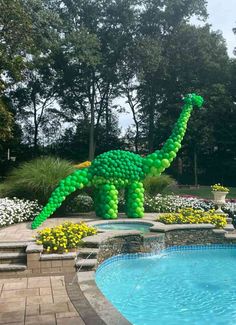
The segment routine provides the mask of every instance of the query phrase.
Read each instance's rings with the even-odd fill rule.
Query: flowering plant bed
[[[196,224],[209,223],[215,225],[216,228],[223,228],[226,226],[227,222],[225,216],[215,213],[215,210],[210,210],[206,212],[201,210],[195,210],[191,208],[185,208],[187,209],[182,209],[177,213],[171,213],[163,215],[158,218],[158,221],[162,222],[166,224]]]
[[[155,196],[151,196],[145,195],[145,212],[169,213],[174,212],[178,212],[180,209],[191,208],[204,211],[207,211],[215,208],[215,204],[211,200],[203,199],[196,197],[188,195],[181,196],[177,195],[163,195],[159,194]],[[232,211],[236,211],[236,201],[231,199],[226,201],[222,207],[224,212],[229,213]],[[120,199],[119,205],[120,211],[124,211],[124,199]]]
[[[177,212],[180,210],[179,209],[191,207],[190,208],[198,209],[204,211],[214,208],[214,204],[210,201],[202,199],[196,197],[192,197],[188,196],[186,197],[175,195],[160,195],[160,194],[153,197],[149,196],[148,195],[145,199],[145,211],[148,212],[166,213],[171,212]]]
[[[45,252],[50,253],[62,253],[71,251],[75,251],[82,243],[82,239],[85,237],[96,234],[97,230],[93,227],[89,226],[83,222],[76,224],[69,222],[65,222],[61,225],[50,228],[46,228],[38,232],[36,239],[36,243],[43,246]]]
[[[0,227],[2,227],[17,223],[33,220],[35,216],[39,213],[42,208],[38,203],[37,201],[32,201],[15,198],[9,199],[11,198],[0,198]]]

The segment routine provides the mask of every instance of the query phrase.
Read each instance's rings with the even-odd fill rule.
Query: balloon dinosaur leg
[[[97,216],[101,218],[103,217],[102,203],[100,189],[96,188],[94,191],[94,205],[96,217]]]
[[[111,184],[108,184],[104,185],[100,185],[98,189],[95,198],[96,196],[95,203],[95,207],[96,215],[103,218],[108,219],[113,219],[117,218],[118,212],[118,192],[115,186]]]
[[[128,217],[133,218],[139,218],[143,217],[144,213],[144,190],[142,182],[133,182],[133,183],[127,186],[125,195],[126,201],[126,212]]]

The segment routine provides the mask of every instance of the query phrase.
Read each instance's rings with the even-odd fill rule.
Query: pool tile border
[[[105,267],[111,264],[120,260],[135,259],[141,258],[144,257],[154,256],[158,254],[162,254],[169,253],[175,251],[179,252],[184,251],[208,250],[225,249],[236,249],[236,244],[211,244],[207,245],[195,245],[177,246],[173,246],[162,249],[149,253],[133,253],[121,254],[113,256],[104,261],[97,269],[95,274],[97,274]]]

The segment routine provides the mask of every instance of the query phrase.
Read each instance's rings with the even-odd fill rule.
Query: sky
[[[226,40],[226,44],[228,49],[228,53],[230,57],[235,57],[233,54],[233,50],[236,45],[236,35],[231,31],[234,26],[236,29],[236,0],[208,0],[207,10],[209,16],[207,22],[212,25],[212,30],[219,30],[222,32],[223,36]],[[122,128],[123,133],[126,129],[133,124],[132,116],[128,107],[124,99],[121,98],[117,100],[118,104],[124,107],[126,107],[127,113],[123,113],[119,115],[119,123]],[[195,24],[197,25],[201,24],[195,20]]]
[[[208,19],[208,23],[212,24],[212,29],[215,30],[221,30],[226,41],[228,49],[228,53],[230,57],[233,57],[233,50],[235,46],[236,48],[236,35],[232,33],[232,28],[236,26],[236,0],[208,0],[208,5],[207,7],[209,16]]]

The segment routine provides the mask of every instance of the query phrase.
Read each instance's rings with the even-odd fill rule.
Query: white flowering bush
[[[42,207],[36,202],[38,201],[32,201],[15,198],[0,198],[0,227],[2,227],[17,223],[33,220],[32,219],[41,211]]]
[[[180,209],[187,208],[192,208],[204,211],[207,211],[214,208],[214,206],[213,202],[206,200],[188,196],[189,197],[185,197],[174,195],[164,195],[158,194],[155,196],[151,196],[145,195],[145,201],[144,205],[145,209],[145,212],[152,212],[163,213],[176,212]],[[120,211],[124,211],[124,209],[125,203],[123,198],[122,198],[119,203]]]
[[[194,197],[185,197],[174,195],[168,195],[164,196],[160,195],[156,195],[155,197],[146,197],[145,200],[145,211],[148,212],[176,212],[180,209],[187,208],[191,208],[199,210],[206,211],[211,209],[215,207],[212,201],[209,201],[202,199]]]

